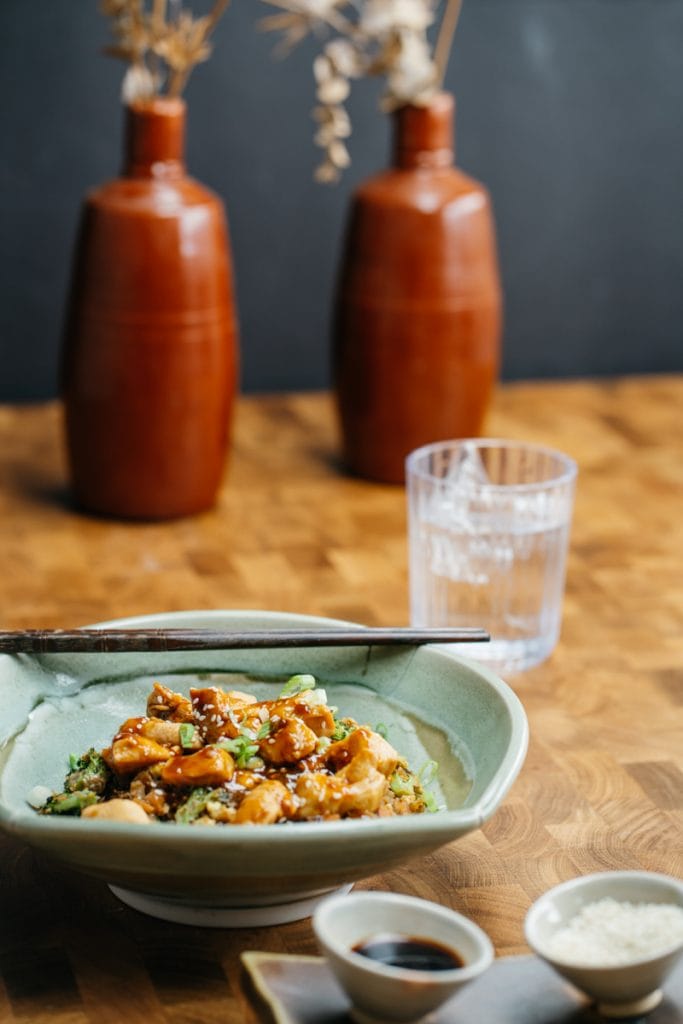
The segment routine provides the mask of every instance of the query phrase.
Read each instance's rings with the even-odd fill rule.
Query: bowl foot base
[[[646,996],[634,1001],[614,1003],[602,1001],[598,1003],[598,1011],[603,1017],[617,1019],[624,1019],[641,1016],[653,1010],[662,1001],[663,995],[661,990],[657,989]]]
[[[291,901],[269,905],[234,907],[210,907],[179,903],[173,900],[132,891],[114,886],[109,886],[112,893],[122,902],[136,911],[163,920],[192,926],[222,928],[244,928],[283,924],[310,917],[318,904],[333,893],[348,893],[353,885],[346,885],[338,889],[308,895]]]

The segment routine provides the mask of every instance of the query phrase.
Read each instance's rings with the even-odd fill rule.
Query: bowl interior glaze
[[[495,811],[521,768],[527,746],[527,724],[522,706],[508,686],[483,667],[455,655],[450,648],[379,646],[191,652],[0,656],[0,827],[76,868],[120,888],[180,906],[212,908],[270,907],[313,898],[428,852],[479,826]],[[262,698],[276,697],[285,679],[298,672],[313,673],[341,712],[371,725],[385,724],[390,742],[417,768],[430,759],[440,763],[434,797],[446,808],[434,814],[396,818],[209,828],[161,824],[151,827],[37,815],[25,801],[35,784],[61,790],[69,754],[106,746],[125,717],[142,714],[153,679],[185,692],[201,678],[205,684],[244,688]],[[338,628],[349,624],[335,620],[273,612],[200,611],[162,614],[99,624],[114,627],[203,627],[217,629]]]

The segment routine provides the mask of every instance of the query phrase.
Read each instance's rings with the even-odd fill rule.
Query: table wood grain
[[[526,953],[521,923],[532,900],[551,885],[583,872],[636,867],[683,876],[683,376],[580,382],[517,384],[501,387],[488,426],[488,433],[558,446],[578,460],[579,478],[561,643],[547,663],[510,680],[530,716],[531,742],[525,767],[502,807],[484,828],[404,869],[369,879],[361,885],[433,898],[471,916],[490,933],[499,955]],[[323,614],[383,627],[408,623],[405,496],[402,488],[351,479],[338,466],[335,424],[330,399],[325,393],[243,398],[239,406],[231,458],[217,508],[201,517],[166,523],[129,523],[89,517],[72,508],[66,490],[58,404],[0,407],[0,624],[1,628],[71,628],[123,615],[187,608],[264,608]],[[0,840],[0,1021],[22,1024],[232,1024],[255,1021],[238,958],[245,948],[311,954],[315,949],[308,921],[261,931],[206,931],[156,922],[122,906],[103,884],[71,873],[6,837]]]

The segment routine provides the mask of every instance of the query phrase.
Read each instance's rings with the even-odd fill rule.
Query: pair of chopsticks
[[[96,629],[0,631],[0,654],[151,652],[306,647],[328,647],[386,645],[410,645],[465,643],[487,641],[491,638],[485,631],[477,628],[443,629],[387,628],[234,631],[215,629],[158,628],[154,629]]]

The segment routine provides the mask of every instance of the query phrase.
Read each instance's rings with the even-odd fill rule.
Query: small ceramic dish
[[[351,1016],[360,1024],[405,1024],[419,1021],[447,1001],[461,988],[489,967],[494,959],[493,947],[487,935],[473,922],[446,907],[424,900],[399,894],[380,892],[362,892],[328,898],[316,910],[313,917],[313,928],[319,945],[337,979],[352,1003]],[[424,970],[395,966],[370,958],[354,950],[357,946],[385,936],[400,936],[425,943],[456,954],[463,964],[450,969]]]
[[[534,903],[526,916],[525,933],[529,946],[561,975],[598,1003],[599,1012],[605,1017],[624,1018],[639,1016],[655,1008],[662,999],[661,986],[683,952],[683,941],[664,941],[656,955],[643,955],[618,964],[598,963],[594,953],[589,962],[587,953],[581,963],[578,956],[558,955],[552,947],[553,938],[580,914],[583,908],[604,900],[613,900],[620,904],[665,904],[683,908],[683,883],[673,877],[642,871],[614,871],[575,878],[550,890]],[[614,920],[605,926],[605,941],[609,942],[609,931],[615,927]]]
[[[477,828],[495,812],[521,768],[527,746],[527,722],[521,704],[509,687],[486,669],[429,644],[421,648],[368,646],[107,654],[0,655],[0,828],[73,867],[108,882],[118,897],[143,912],[181,923],[239,927],[279,923],[309,916],[317,900],[331,892],[425,854]],[[70,754],[106,747],[124,719],[140,714],[155,679],[184,694],[198,684],[245,690],[264,700],[277,696],[288,676],[302,672],[314,674],[340,712],[373,726],[382,722],[388,738],[415,769],[438,761],[438,775],[430,784],[439,812],[417,815],[253,826],[235,825],[207,828],[165,823],[146,825],[39,815],[26,802],[35,785],[61,790]],[[349,624],[334,620],[274,612],[198,611],[147,616],[103,624],[120,627],[167,627],[235,630],[305,628],[335,629]]]

